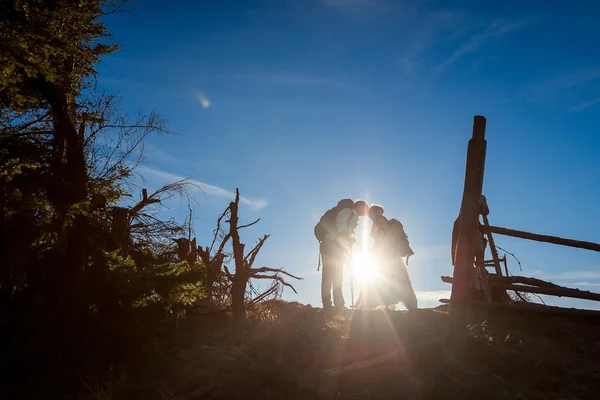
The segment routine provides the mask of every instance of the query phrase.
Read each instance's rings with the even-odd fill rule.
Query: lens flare
[[[376,266],[368,252],[358,252],[353,254],[352,261],[352,270],[354,278],[360,283],[365,283],[370,282],[376,279],[378,274]]]

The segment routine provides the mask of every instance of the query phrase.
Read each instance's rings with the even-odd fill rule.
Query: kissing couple
[[[339,311],[346,310],[342,289],[344,265],[349,265],[352,260],[352,249],[355,243],[354,232],[358,224],[358,217],[369,217],[372,222],[371,236],[374,240],[370,253],[372,261],[368,267],[376,270],[369,273],[375,278],[362,283],[359,298],[354,308],[361,309],[371,309],[381,306],[388,306],[403,303],[407,309],[417,309],[417,300],[403,258],[406,257],[406,263],[413,253],[403,226],[397,219],[388,220],[384,215],[384,207],[375,204],[370,206],[361,200],[342,199],[337,205],[326,212],[314,229],[315,235],[320,244],[319,268],[322,260],[323,266],[321,288],[321,294],[324,311],[330,313],[334,308]]]

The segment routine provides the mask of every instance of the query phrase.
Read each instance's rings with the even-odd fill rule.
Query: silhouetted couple
[[[355,242],[354,232],[358,224],[358,217],[369,217],[373,223],[371,235],[374,240],[371,256],[378,268],[377,279],[362,284],[361,291],[356,308],[368,309],[383,305],[384,306],[394,305],[401,302],[409,309],[417,308],[417,301],[402,257],[409,257],[414,254],[410,246],[402,225],[398,220],[388,220],[383,216],[384,208],[378,205],[369,206],[366,202],[359,200],[344,199],[323,215],[315,228],[315,235],[320,244],[320,259],[323,265],[321,293],[324,311],[330,312],[334,307],[339,310],[346,309],[342,289],[344,265],[350,263],[352,255],[352,248]],[[333,305],[331,301],[331,292],[333,292]]]

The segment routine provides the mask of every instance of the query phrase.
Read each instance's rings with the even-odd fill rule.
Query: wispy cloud
[[[182,159],[171,155],[159,148],[151,144],[147,144],[145,147],[145,152],[146,158],[159,162],[172,164],[176,163],[177,164],[186,163]]]
[[[488,40],[491,38],[503,35],[516,29],[525,24],[528,21],[524,19],[508,23],[504,22],[496,21],[487,29],[472,36],[452,53],[452,55],[442,62],[436,69],[436,73],[441,73],[453,63],[462,57],[470,53],[474,52]]]
[[[414,21],[414,26],[407,34],[405,49],[400,57],[400,67],[403,73],[405,79],[411,77],[414,73],[420,69],[419,64],[421,56],[434,45],[436,44],[442,34],[451,34],[462,26],[461,22],[464,17],[464,13],[459,11],[447,10],[419,10]]]
[[[187,178],[173,174],[153,168],[145,166],[140,166],[135,170],[144,177],[151,176],[159,180],[164,183],[168,183],[182,180]],[[217,186],[202,182],[192,179],[188,179],[191,183],[201,189],[206,195],[232,199],[236,196],[232,191],[227,190]],[[243,196],[240,197],[240,202],[256,210],[264,208],[268,205],[268,201],[264,199],[258,199],[254,200]]]
[[[549,100],[556,100],[564,97],[561,92],[565,92],[582,86],[591,84],[600,79],[600,66],[589,66],[574,69],[546,78],[539,82],[535,83],[516,95],[510,101],[523,99],[533,103],[546,102]],[[575,113],[600,103],[600,96],[574,106],[567,111],[570,113]]]
[[[590,101],[582,103],[574,107],[569,110],[570,113],[576,113],[582,111],[586,109],[594,106],[600,104],[600,97],[598,97]]]
[[[533,91],[540,93],[546,93],[573,88],[582,85],[586,84],[600,78],[600,66],[594,66],[592,67],[575,69],[565,73],[556,76],[536,86]]]

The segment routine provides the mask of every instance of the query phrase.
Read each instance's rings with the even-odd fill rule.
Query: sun
[[[353,277],[361,283],[365,283],[373,281],[377,278],[378,274],[377,267],[373,261],[369,252],[355,252],[352,257],[351,265]]]

